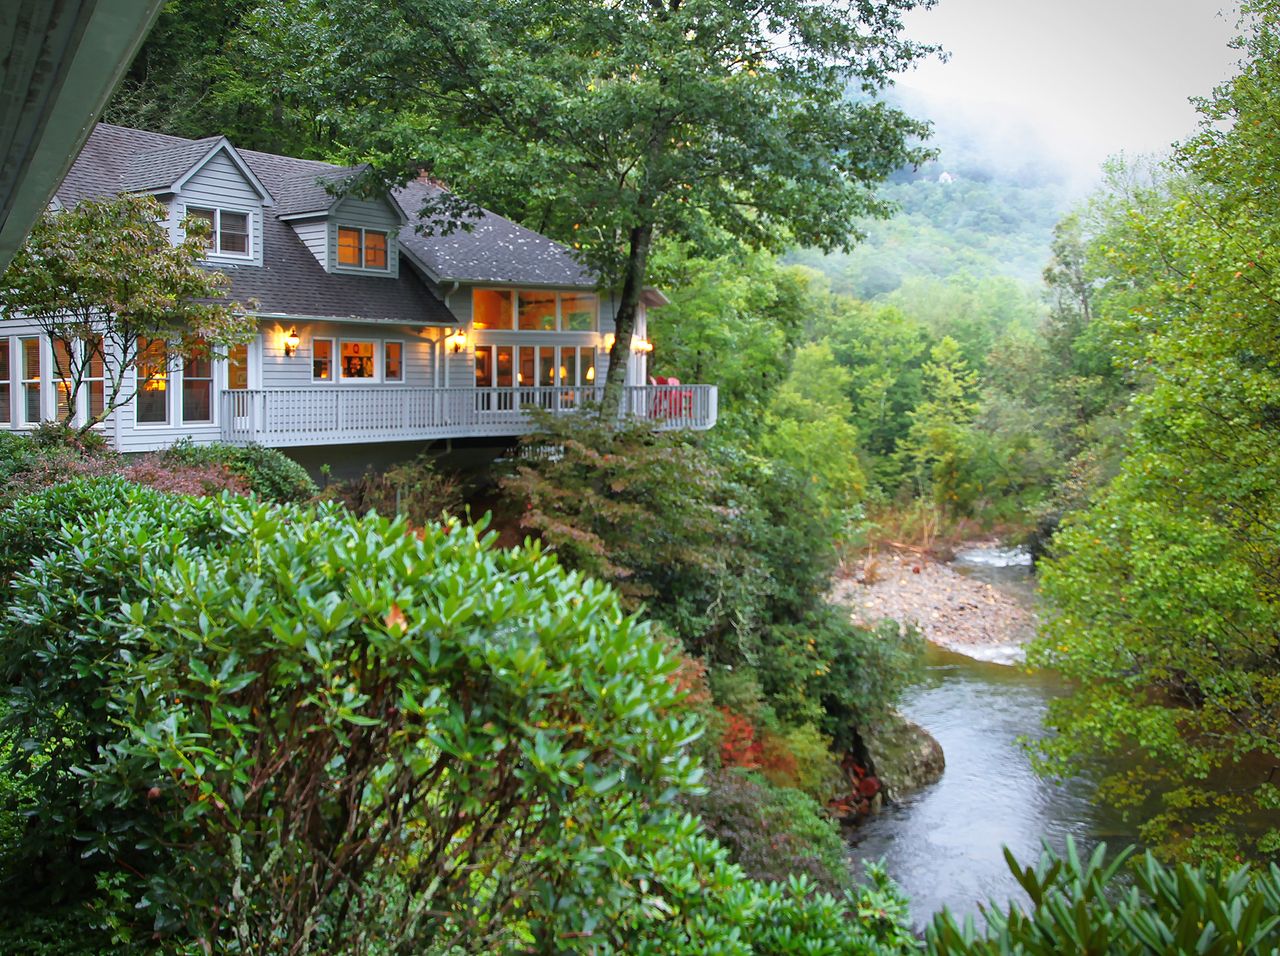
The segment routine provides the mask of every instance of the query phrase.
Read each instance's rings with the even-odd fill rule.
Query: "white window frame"
[[[184,218],[190,218],[193,211],[214,213],[213,234],[210,238],[211,244],[207,250],[207,258],[223,258],[237,260],[250,260],[255,257],[254,240],[254,227],[253,210],[232,207],[204,206],[197,204],[185,204],[184,209]],[[223,211],[236,215],[245,215],[247,234],[246,243],[246,252],[225,251],[221,249],[221,239],[222,235],[221,218]]]
[[[338,374],[335,380],[343,384],[362,385],[374,385],[382,383],[382,351],[380,345],[382,340],[377,338],[355,337],[339,337],[335,359]],[[344,373],[342,367],[342,346],[347,343],[369,343],[373,345],[374,374],[373,378],[347,377]]]
[[[206,382],[209,390],[208,417],[204,419],[187,419],[186,414],[186,385],[188,378],[188,360],[184,358],[181,365],[181,373],[176,391],[177,395],[178,413],[177,418],[181,426],[196,426],[216,424],[218,397],[217,381],[218,377],[214,359],[210,356],[206,360],[208,364],[208,376],[192,377],[192,381]]]
[[[334,233],[334,266],[338,269],[384,274],[391,272],[393,250],[392,243],[392,232],[388,229],[358,226],[353,224],[336,223]],[[386,243],[386,264],[381,267],[365,265],[366,234],[371,232],[383,235]],[[340,231],[345,230],[357,231],[360,235],[359,255],[360,263],[356,265],[341,262],[339,257],[340,243]]]
[[[407,353],[404,341],[399,339],[382,339],[381,343],[380,354],[382,381],[387,384],[404,384],[407,378],[406,357]],[[386,358],[388,345],[398,345],[400,350],[400,376],[393,379],[388,376]]]
[[[311,359],[311,381],[315,384],[332,384],[338,381],[338,361],[339,353],[336,339],[331,336],[312,336]],[[330,345],[330,354],[329,358],[330,368],[330,377],[326,379],[315,377],[315,343],[326,340]]]
[[[13,345],[14,337],[7,335],[0,335],[0,343],[6,351],[7,358],[8,374],[6,378],[0,378],[0,391],[7,395],[9,400],[9,415],[0,419],[0,429],[12,429],[16,413],[17,389],[15,385],[15,376],[16,368],[14,360],[15,352]]]

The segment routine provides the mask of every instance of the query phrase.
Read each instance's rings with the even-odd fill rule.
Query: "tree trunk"
[[[653,228],[650,223],[632,228],[629,238],[629,250],[619,306],[615,316],[614,340],[610,353],[601,413],[608,420],[616,419],[622,406],[623,393],[640,299],[644,286]]]

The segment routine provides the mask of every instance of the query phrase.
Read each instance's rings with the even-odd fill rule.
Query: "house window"
[[[11,374],[10,343],[8,337],[0,337],[0,427],[10,427],[12,420],[12,383]]]
[[[384,382],[404,382],[403,346],[401,342],[389,341],[384,343]]]
[[[215,208],[210,209],[187,207],[187,218],[201,219],[209,223],[211,233],[207,243],[208,251],[221,255],[248,257],[250,253],[250,217],[248,213],[223,210]]]
[[[338,226],[338,265],[344,267],[386,271],[388,267],[388,234],[383,231],[368,230],[356,227]]]
[[[552,292],[520,291],[518,295],[518,329],[524,331],[556,331],[556,294]]]
[[[598,299],[593,293],[562,293],[560,297],[561,329],[567,331],[595,331],[598,311]]]
[[[182,422],[187,423],[207,423],[212,421],[212,389],[213,383],[212,362],[208,354],[186,358],[184,364],[182,382]]]
[[[513,346],[498,346],[496,350],[497,385],[501,388],[511,388],[513,384],[513,373],[514,369],[513,354]]]
[[[473,328],[479,330],[511,330],[513,326],[513,293],[508,290],[476,289],[473,293]]]
[[[355,380],[372,381],[376,380],[375,345],[374,341],[342,341],[341,346],[341,376],[343,380]]]
[[[247,343],[234,346],[229,352],[227,368],[228,376],[228,390],[247,390],[249,386],[248,349]]]
[[[166,424],[168,420],[167,388],[168,384],[167,355],[164,343],[159,340],[150,340],[139,337],[137,345],[136,375],[138,384],[137,399],[137,422],[141,424]]]
[[[489,388],[493,386],[494,382],[492,356],[492,348],[484,347],[475,350],[475,382],[477,388]]]
[[[332,381],[334,377],[333,357],[334,353],[334,344],[332,339],[326,338],[313,338],[312,375],[313,382]]]
[[[539,351],[540,366],[538,382],[539,386],[552,386],[556,384],[556,369],[555,358],[556,348],[544,346]]]
[[[41,419],[41,380],[43,372],[41,343],[39,337],[26,337],[18,339],[21,358],[22,421],[26,424],[37,424]]]
[[[584,386],[593,386],[595,382],[595,371],[596,353],[593,347],[583,347],[578,349],[579,355],[578,368],[580,376],[578,384]]]
[[[72,402],[72,384],[73,360],[68,342],[59,340],[51,340],[51,351],[54,363],[53,372],[53,380],[56,392],[55,419],[60,420],[73,420],[75,411]]]
[[[81,347],[89,351],[88,358],[83,369],[82,390],[87,392],[87,409],[89,418],[93,419],[103,414],[105,407],[105,382],[106,378],[102,339],[99,337],[83,343]]]

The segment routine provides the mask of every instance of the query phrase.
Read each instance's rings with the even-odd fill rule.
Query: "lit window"
[[[51,340],[51,350],[54,364],[53,371],[53,379],[56,391],[56,401],[55,416],[57,420],[68,421],[73,419],[75,410],[72,404],[73,361],[68,343],[60,340]]]
[[[497,358],[497,385],[502,388],[509,388],[513,386],[513,348],[509,346],[501,346],[496,348]]]
[[[375,358],[375,343],[371,341],[342,341],[341,346],[341,376],[344,380],[348,379],[373,381],[376,377]]]
[[[42,356],[39,337],[19,338],[19,345],[21,356],[21,381],[23,424],[37,424],[41,419],[41,398]]]
[[[568,331],[595,331],[598,303],[597,296],[589,293],[563,293],[560,298],[561,310],[561,329]]]
[[[250,253],[250,217],[248,213],[223,210],[188,207],[186,211],[188,219],[200,219],[208,223],[210,232],[206,245],[209,251],[221,255],[248,257]]]
[[[332,381],[334,377],[333,358],[333,339],[317,338],[313,340],[313,354],[312,358],[313,366],[312,375],[313,381]]]
[[[489,346],[475,349],[475,383],[477,388],[490,388],[494,383],[493,373],[492,350]]]
[[[82,348],[87,349],[89,353],[87,362],[83,370],[82,387],[88,394],[88,414],[90,419],[95,419],[102,415],[105,409],[105,365],[103,357],[103,341],[98,337],[82,344]]]
[[[137,398],[137,422],[145,424],[164,424],[168,422],[167,387],[168,383],[167,354],[164,343],[159,340],[150,340],[139,337],[137,344],[136,372],[138,385]]]
[[[353,267],[360,267],[362,258],[361,249],[361,234],[359,229],[339,227],[338,232],[338,265]]]
[[[184,363],[182,381],[182,421],[189,423],[212,422],[212,362],[207,353],[187,358]]]
[[[479,330],[512,330],[513,311],[512,307],[513,297],[512,292],[506,290],[476,289],[473,293],[473,328]]]
[[[384,347],[384,380],[388,382],[402,382],[404,379],[403,346],[401,342],[385,342]]]
[[[248,346],[244,344],[233,346],[228,355],[228,390],[247,390],[249,377],[248,362]]]
[[[338,265],[345,267],[385,271],[388,267],[388,234],[384,232],[344,226],[338,226]]]
[[[556,327],[556,294],[552,292],[521,291],[518,296],[518,329],[523,330],[555,331]]]

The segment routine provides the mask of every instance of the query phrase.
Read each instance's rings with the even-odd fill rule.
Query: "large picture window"
[[[598,325],[599,301],[595,294],[583,292],[560,292],[540,290],[474,289],[472,305],[472,326],[474,330],[542,332],[596,332]]]
[[[251,256],[250,237],[250,217],[249,213],[210,208],[187,207],[186,213],[188,218],[205,220],[209,225],[211,234],[206,244],[210,251],[217,254],[241,257]]]

